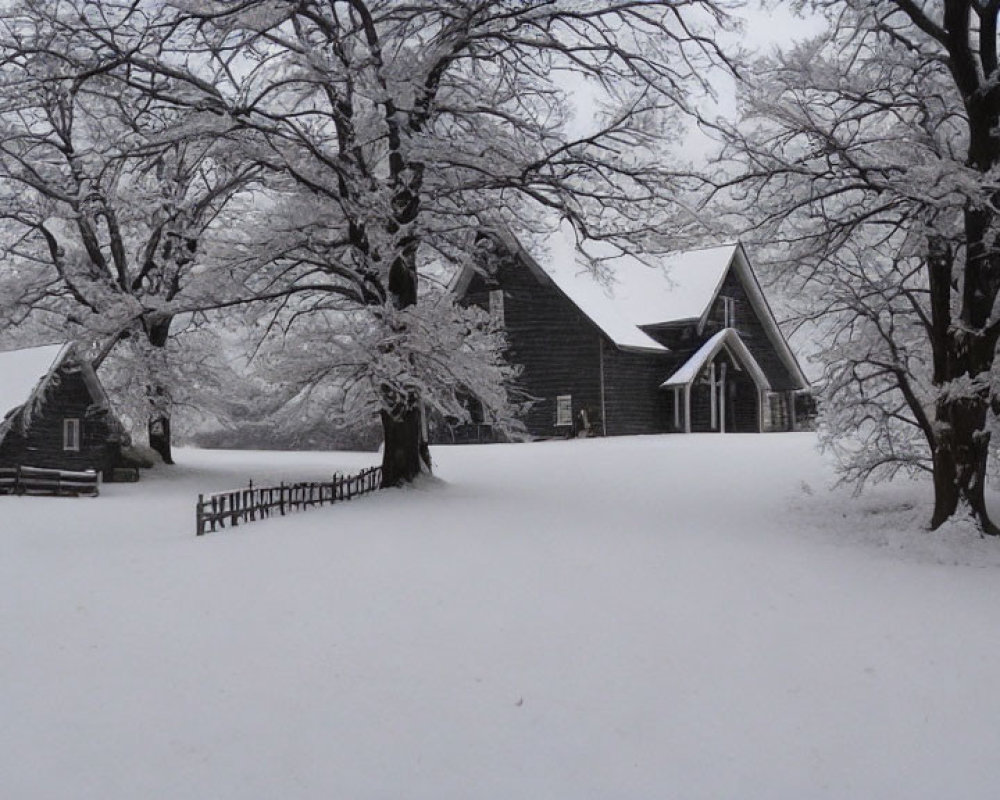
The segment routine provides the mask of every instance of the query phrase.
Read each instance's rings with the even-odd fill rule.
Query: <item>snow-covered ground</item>
[[[281,479],[321,477],[374,463],[373,454],[179,452],[177,468],[146,474],[141,484],[105,486],[100,499],[0,498],[0,797],[54,800],[357,798],[988,798],[1000,787],[1000,545],[951,531],[933,535],[915,528],[927,516],[926,487],[900,482],[857,500],[828,488],[830,477],[808,434],[758,436],[665,436],[435,450],[440,480],[199,538],[193,535],[197,493]]]

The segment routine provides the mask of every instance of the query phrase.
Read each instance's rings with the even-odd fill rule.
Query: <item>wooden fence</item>
[[[206,495],[199,495],[196,513],[197,536],[220,529],[271,517],[276,513],[282,516],[291,512],[347,500],[375,491],[381,487],[382,467],[372,467],[354,475],[343,476],[336,473],[330,482],[304,482],[268,487],[254,487],[252,481],[248,488]]]
[[[97,496],[99,492],[98,474],[95,470],[73,471],[22,466],[0,467],[0,494],[76,496],[82,495]]]

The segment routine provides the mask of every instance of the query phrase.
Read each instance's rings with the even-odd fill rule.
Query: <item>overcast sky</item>
[[[744,28],[741,35],[732,37],[734,45],[740,45],[764,55],[777,50],[786,48],[795,42],[821,31],[822,21],[818,18],[804,19],[795,15],[785,3],[768,2],[764,0],[750,0],[743,14]],[[736,114],[735,85],[732,77],[720,70],[713,84],[717,94],[716,111],[717,116],[730,117]],[[714,147],[709,139],[694,129],[685,144],[685,155],[696,161]],[[722,41],[723,45],[730,36],[726,35]]]
[[[750,0],[743,12],[744,29],[740,35],[724,35],[721,40],[723,46],[730,42],[734,50],[740,46],[765,54],[783,48],[820,30],[820,19],[805,20],[793,14],[786,4],[765,0]],[[718,97],[714,115],[730,117],[736,113],[734,80],[721,70],[712,82]],[[574,134],[583,135],[593,129],[593,116],[595,109],[595,97],[592,89],[581,84],[575,93],[579,110],[576,124],[573,129]],[[713,147],[711,141],[697,130],[693,128],[684,146],[685,155],[692,160],[701,160]]]

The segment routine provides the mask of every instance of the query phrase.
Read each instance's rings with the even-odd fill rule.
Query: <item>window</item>
[[[725,296],[720,297],[723,307],[723,327],[727,328],[731,328],[735,327],[735,302],[733,297]]]
[[[63,420],[63,449],[67,451],[80,451],[80,419],[69,418]]]
[[[572,395],[562,395],[556,397],[556,418],[555,425],[560,427],[572,425]]]
[[[502,290],[497,289],[489,291],[489,311],[491,319],[497,327],[503,327],[505,323],[504,306],[504,295]]]

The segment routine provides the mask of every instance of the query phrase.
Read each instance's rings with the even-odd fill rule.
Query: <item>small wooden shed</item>
[[[66,343],[0,352],[0,429],[0,468],[8,473],[13,469],[101,473],[112,469],[119,462],[124,435],[123,428],[113,413],[108,397],[89,361],[79,355],[77,345]]]

